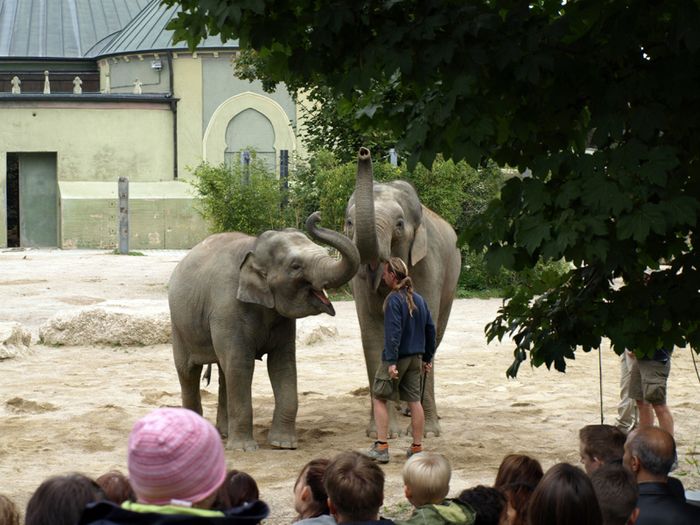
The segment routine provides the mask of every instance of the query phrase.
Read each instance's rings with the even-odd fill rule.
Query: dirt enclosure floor
[[[173,269],[185,251],[146,252],[146,256],[119,256],[100,251],[8,250],[0,252],[0,322],[17,321],[34,334],[29,352],[0,361],[0,489],[23,508],[34,489],[49,475],[78,471],[94,477],[114,468],[126,471],[126,442],[133,422],[156,407],[180,405],[179,386],[168,343],[145,346],[110,346],[102,344],[82,344],[78,346],[47,346],[38,343],[39,327],[53,316],[117,301],[138,312],[141,305],[167,312],[167,282]],[[561,461],[579,463],[577,431],[584,424],[600,423],[598,353],[578,353],[565,374],[522,365],[518,380],[506,380],[505,371],[512,361],[512,347],[508,342],[485,344],[483,326],[495,317],[500,300],[457,300],[446,333],[436,358],[436,390],[443,434],[426,440],[427,448],[446,454],[453,466],[451,495],[477,484],[491,484],[503,455],[514,452],[528,453],[540,459],[545,469]],[[263,361],[258,363],[253,385],[255,434],[261,448],[254,452],[227,451],[228,466],[253,474],[272,510],[268,524],[290,523],[293,516],[292,487],[300,467],[312,457],[331,456],[346,449],[366,449],[371,442],[365,435],[369,401],[357,319],[353,302],[336,302],[337,317],[317,316],[299,321],[298,365],[299,409],[297,423],[299,446],[296,450],[277,450],[265,444],[272,413],[272,394]],[[675,352],[669,387],[669,403],[675,418],[680,464],[675,473],[689,489],[700,489],[700,470],[690,462],[700,459],[700,386],[688,349]],[[403,500],[401,473],[404,451],[411,439],[405,436],[392,441],[392,461],[384,468],[387,476],[384,515],[401,516],[409,509]],[[619,361],[612,351],[602,349],[604,422],[613,423],[618,399]],[[215,421],[216,376],[204,392],[205,418]]]

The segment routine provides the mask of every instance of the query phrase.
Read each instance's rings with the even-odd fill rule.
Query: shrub
[[[282,199],[279,182],[274,173],[268,170],[262,161],[253,156],[251,162],[247,167],[239,164],[213,166],[205,162],[194,170],[194,177],[191,182],[198,192],[199,197],[195,207],[209,223],[213,232],[236,231],[256,235],[265,230],[284,227],[284,220],[280,211]]]

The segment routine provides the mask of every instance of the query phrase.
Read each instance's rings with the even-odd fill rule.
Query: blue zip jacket
[[[422,360],[427,363],[431,362],[435,353],[436,341],[436,329],[430,313],[423,297],[414,291],[413,296],[416,308],[411,317],[409,313],[405,290],[389,293],[384,314],[384,347],[382,355],[382,360],[389,363],[396,363],[399,358],[422,354]]]

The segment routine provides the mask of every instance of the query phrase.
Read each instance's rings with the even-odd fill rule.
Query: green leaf
[[[493,246],[488,249],[485,257],[488,270],[492,273],[496,273],[501,268],[512,268],[515,260],[514,249],[509,246]]]
[[[517,241],[527,248],[528,253],[533,254],[545,241],[550,239],[550,224],[540,215],[522,217],[516,236]]]
[[[626,239],[631,238],[638,242],[643,242],[647,237],[652,228],[656,233],[665,231],[666,224],[664,215],[656,204],[645,204],[628,215],[621,217],[617,224],[617,231],[619,239]]]

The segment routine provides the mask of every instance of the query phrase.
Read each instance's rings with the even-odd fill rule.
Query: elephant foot
[[[228,431],[227,426],[223,428],[218,425],[216,427],[220,435],[223,439],[226,439],[228,436]]]
[[[439,422],[437,418],[429,420],[426,420],[424,430],[424,437],[428,437],[432,436],[436,437],[440,436],[441,432],[441,428]]]
[[[388,432],[388,438],[391,439],[397,438],[404,434],[397,424],[391,423]],[[366,429],[366,436],[373,439],[377,438],[376,426],[373,421]]]
[[[231,450],[254,451],[258,449],[258,445],[256,441],[251,438],[247,439],[239,438],[240,439],[233,438],[229,438],[226,443],[226,449]]]
[[[271,446],[283,449],[297,449],[297,438],[294,430],[289,430],[285,431],[270,429],[268,436],[268,442]]]

